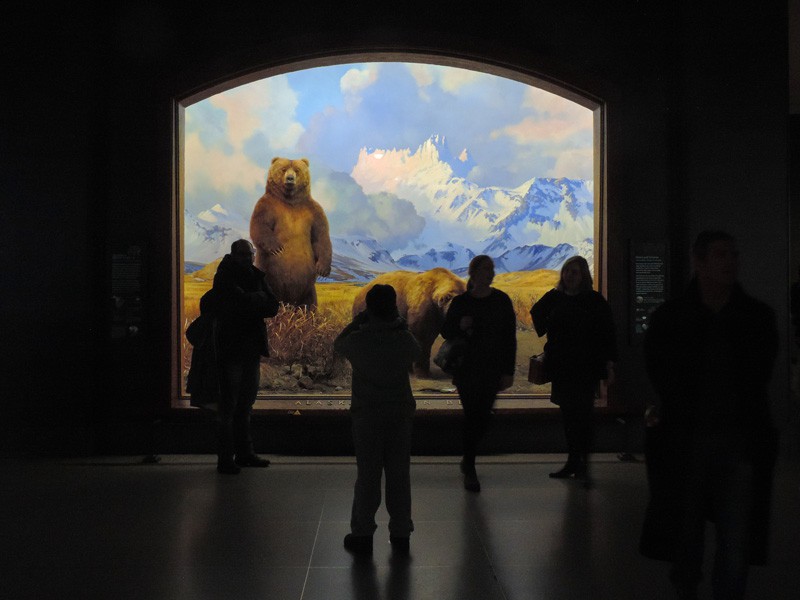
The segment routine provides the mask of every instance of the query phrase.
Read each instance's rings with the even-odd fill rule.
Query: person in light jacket
[[[389,527],[390,540],[393,550],[400,553],[408,552],[410,535],[414,528],[411,515],[410,460],[412,421],[416,406],[409,380],[410,365],[422,355],[420,346],[398,313],[395,290],[391,285],[376,284],[366,294],[366,310],[355,316],[334,341],[334,350],[352,364],[352,392],[350,413],[357,466],[350,525],[351,531],[344,539],[344,547],[353,553],[371,553],[373,544],[373,535],[376,529],[375,515],[381,503],[381,478],[385,472],[386,507],[390,516]]]

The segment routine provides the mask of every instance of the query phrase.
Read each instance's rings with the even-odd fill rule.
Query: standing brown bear
[[[410,330],[421,346],[422,352],[420,358],[413,366],[414,374],[419,377],[430,377],[430,356],[432,347],[441,329],[447,311],[453,298],[466,290],[466,282],[447,269],[438,267],[424,272],[396,271],[383,274],[377,277],[361,289],[354,300],[352,311],[354,316],[366,308],[366,293],[376,284],[390,285],[396,290],[398,313],[406,319]]]
[[[317,276],[327,276],[331,271],[332,249],[328,221],[323,208],[311,197],[309,162],[306,158],[296,160],[274,157],[268,173],[265,193],[256,203],[250,222],[250,236],[256,248],[255,265],[266,274],[266,280],[279,301],[297,306],[303,306],[313,310],[317,303],[315,283]]]

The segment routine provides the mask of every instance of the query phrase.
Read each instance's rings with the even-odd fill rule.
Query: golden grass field
[[[333,353],[333,339],[350,322],[353,300],[363,284],[349,283],[317,283],[318,311],[312,312],[283,305],[277,315],[268,321],[270,359],[262,364],[262,388],[269,393],[324,393],[349,387],[349,365]],[[549,270],[497,274],[493,286],[508,294],[512,300],[517,317],[518,333],[517,371],[514,385],[508,393],[539,393],[543,388],[526,382],[528,357],[541,351],[544,341],[538,337],[532,329],[529,311],[534,302],[555,285],[558,279],[558,272]],[[218,260],[183,278],[183,333],[190,322],[199,315],[199,299],[211,287]],[[416,391],[433,391],[450,387],[450,377],[433,365],[430,379],[413,379],[412,384]],[[191,359],[191,347],[182,335],[184,377],[187,372]],[[433,356],[443,340],[439,337],[432,350]]]

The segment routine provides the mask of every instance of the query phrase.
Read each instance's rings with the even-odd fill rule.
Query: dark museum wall
[[[614,3],[514,2],[465,9],[465,2],[408,2],[377,13],[374,4],[328,3],[301,10],[287,3],[110,2],[98,10],[65,6],[44,11],[20,2],[6,2],[0,10],[4,91],[0,143],[3,176],[2,245],[7,272],[2,279],[3,392],[0,396],[0,452],[148,452],[153,432],[138,424],[162,422],[161,440],[175,432],[170,450],[191,452],[200,427],[197,415],[170,411],[174,258],[172,152],[173,99],[247,73],[304,60],[385,52],[477,61],[549,80],[602,101],[606,105],[607,291],[617,318],[621,352],[615,403],[621,414],[639,416],[651,395],[638,345],[629,343],[628,241],[669,241],[673,291],[688,281],[688,242],[706,226],[727,228],[740,239],[744,286],[777,309],[783,344],[772,388],[777,425],[790,428],[788,286],[790,249],[788,174],[788,51],[786,3],[765,3],[754,12],[725,3],[724,13],[694,2],[625,4],[625,11],[606,9]],[[111,255],[133,245],[141,247],[145,275],[142,331],[135,339],[112,340],[109,332]],[[333,452],[347,445],[346,422],[333,418],[327,423],[292,424],[295,439],[317,439],[316,452],[328,434]],[[537,426],[534,417],[505,420],[507,428]],[[280,430],[287,418],[274,417],[272,440],[287,438]],[[419,428],[436,436],[440,416]],[[551,451],[561,451],[557,437]]]

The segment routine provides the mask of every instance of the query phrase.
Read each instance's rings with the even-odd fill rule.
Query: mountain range
[[[559,268],[570,255],[580,253],[593,265],[594,210],[592,181],[564,178],[532,178],[516,188],[483,187],[469,181],[469,172],[476,164],[466,148],[456,155],[451,153],[443,136],[433,135],[413,152],[408,149],[362,149],[350,176],[368,196],[387,192],[412,202],[418,214],[425,219],[425,226],[418,236],[403,248],[388,251],[379,241],[368,235],[338,235],[332,230],[333,264],[329,281],[368,281],[378,273],[401,269],[421,271],[440,266],[463,275],[471,258],[477,254],[488,254],[494,258],[497,272]],[[249,236],[249,217],[232,213],[219,203],[196,214],[184,211],[184,255],[187,262],[205,264],[227,253],[233,240]],[[325,207],[325,198],[316,199]]]

